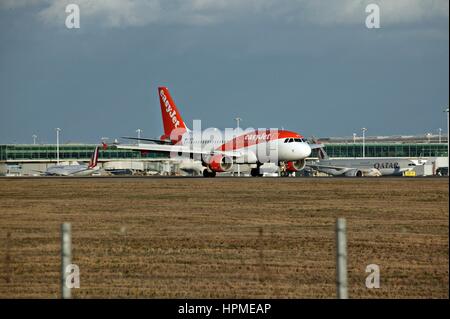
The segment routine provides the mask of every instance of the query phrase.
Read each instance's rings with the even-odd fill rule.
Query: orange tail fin
[[[187,128],[172,98],[167,87],[159,87],[158,92],[160,103],[161,109],[164,128],[164,136],[167,140],[169,138],[174,141],[178,141],[180,136],[186,132]]]

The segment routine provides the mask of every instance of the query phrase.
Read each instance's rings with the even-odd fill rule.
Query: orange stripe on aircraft
[[[303,138],[303,136],[297,133],[291,131],[281,130],[273,130],[275,131],[267,130],[255,130],[255,131],[244,134],[236,137],[222,145],[218,149],[222,151],[232,151],[262,143],[288,138]]]

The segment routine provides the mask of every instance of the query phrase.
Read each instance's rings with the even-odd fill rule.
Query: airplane
[[[383,176],[394,175],[401,176],[406,171],[413,170],[416,164],[413,160],[397,158],[354,158],[350,159],[344,158],[334,159],[330,159],[323,147],[318,148],[318,156],[319,160],[306,163],[306,167],[334,176],[354,177],[373,176]]]
[[[98,164],[99,146],[97,146],[94,151],[91,157],[90,161],[88,165],[57,165],[48,167],[46,171],[41,173],[47,176],[87,176],[91,175],[99,170]]]
[[[186,125],[167,87],[159,87],[158,92],[164,129],[164,134],[158,139],[127,137],[122,138],[137,140],[138,145],[127,145],[119,144],[115,146],[119,149],[128,149],[132,150],[170,153],[172,158],[180,154],[200,162],[203,177],[215,177],[217,173],[230,171],[235,163],[252,165],[251,176],[256,177],[264,175],[260,172],[260,168],[264,163],[271,162],[281,167],[287,172],[293,172],[305,169],[306,159],[314,146],[309,144],[303,136],[295,132],[284,130],[250,129],[245,131],[241,130],[233,130],[232,134],[223,133],[216,129],[209,129],[201,132],[191,131]],[[142,141],[151,143],[141,143]]]

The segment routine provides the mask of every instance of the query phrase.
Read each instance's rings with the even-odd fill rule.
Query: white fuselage
[[[340,158],[336,159],[322,159],[313,163],[319,166],[314,168],[329,175],[337,176],[344,175],[351,170],[361,170],[364,175],[374,174],[376,171],[380,175],[384,176],[397,175],[401,175],[406,171],[412,170],[416,165],[411,159],[391,158],[357,158],[351,159]],[[333,166],[337,167],[336,169],[332,168]]]
[[[311,153],[311,148],[307,142],[302,137],[295,133],[286,131],[281,131],[276,136],[269,134],[259,133],[253,132],[242,133],[233,135],[227,138],[223,138],[224,134],[219,133],[215,134],[208,134],[212,136],[210,138],[207,134],[203,134],[197,138],[189,132],[184,133],[178,145],[203,152],[207,152],[216,150],[226,152],[242,153],[242,157],[237,158],[236,162],[250,164],[272,162],[284,162],[301,160],[307,158]]]
[[[88,176],[99,170],[98,166],[94,168],[89,168],[88,165],[55,165],[57,166],[52,166],[48,168],[45,172],[46,175],[55,176]]]

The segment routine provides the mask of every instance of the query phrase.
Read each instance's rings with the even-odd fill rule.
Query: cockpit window
[[[298,142],[302,143],[300,142],[306,142],[306,140],[302,138],[286,138],[284,141],[284,143],[289,143]]]

